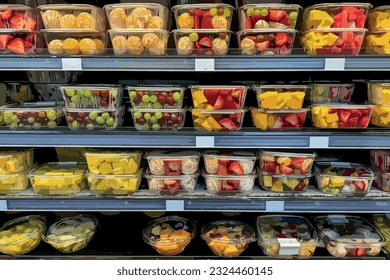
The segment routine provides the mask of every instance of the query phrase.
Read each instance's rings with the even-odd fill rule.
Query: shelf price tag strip
[[[329,148],[329,137],[310,137],[310,141],[309,146],[311,148]]]
[[[266,201],[265,210],[267,212],[284,212],[284,201]]]
[[[211,148],[215,147],[215,141],[214,136],[196,136],[196,147],[201,148]]]
[[[71,71],[81,71],[82,69],[82,62],[81,58],[62,58],[62,70]]]
[[[7,205],[7,201],[5,200],[0,200],[0,210],[4,211],[2,210],[8,210]]]
[[[166,200],[166,211],[184,211],[184,201],[182,200]]]
[[[345,58],[325,58],[325,63],[324,70],[327,71],[341,71],[345,70]]]
[[[215,69],[215,64],[214,59],[195,59],[195,71],[214,71]]]

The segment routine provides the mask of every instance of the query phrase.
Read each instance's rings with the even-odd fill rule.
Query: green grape
[[[53,121],[57,119],[57,114],[55,110],[48,110],[47,113],[47,118],[51,121]]]
[[[77,106],[77,104],[75,103],[69,103],[69,108],[76,108]]]
[[[41,126],[41,124],[36,122],[36,123],[33,124],[33,128],[35,129],[39,129]]]
[[[199,35],[197,33],[193,32],[191,33],[190,33],[188,37],[190,38],[188,39],[192,42],[195,42],[199,40]]]
[[[4,117],[4,121],[7,125],[8,124],[12,123],[12,119],[9,117]]]
[[[257,16],[261,15],[261,10],[259,9],[255,9],[254,11],[254,15],[258,15]]]
[[[49,121],[47,124],[48,127],[51,128],[58,126],[56,125],[58,124],[54,121]]]
[[[254,13],[254,8],[248,8],[246,11],[246,13],[248,17],[253,15]]]
[[[298,17],[298,13],[294,11],[289,14],[289,18],[292,20],[296,20]]]
[[[162,112],[156,112],[154,116],[155,116],[156,119],[161,119],[163,116]]]
[[[86,90],[83,92],[83,96],[87,98],[90,98],[92,96],[92,92],[90,90]]]
[[[138,106],[136,107],[142,109],[146,108],[146,104],[144,102],[140,102]]]
[[[66,89],[65,92],[67,96],[71,97],[75,95],[75,90],[70,89]]]
[[[231,15],[231,12],[229,8],[224,8],[224,11],[223,16],[227,18]]]
[[[148,103],[150,99],[149,95],[143,95],[142,98],[142,102],[147,103]]]
[[[15,122],[16,121],[21,121],[19,120],[17,115],[13,115],[11,118],[11,120]]]
[[[152,124],[159,122],[158,121],[158,120],[155,116],[151,116],[149,120]]]
[[[73,103],[77,103],[79,100],[79,96],[77,95],[75,95],[71,97],[71,102]]]
[[[91,112],[91,114],[90,112],[88,116],[90,120],[94,120],[98,117],[98,113],[96,112]]]
[[[149,113],[145,113],[144,115],[144,119],[147,120],[149,120],[151,118],[151,114]]]
[[[104,119],[106,119],[110,118],[110,114],[107,112],[105,112],[101,114],[101,117]]]
[[[160,130],[161,126],[157,123],[153,123],[155,124],[152,124],[152,129],[155,130]]]
[[[264,17],[266,17],[268,14],[268,9],[263,9],[260,11],[260,15]]]
[[[101,125],[103,125],[105,123],[105,119],[103,117],[99,116],[98,116],[95,121],[97,121],[95,122]]]
[[[32,124],[33,123],[35,122],[35,118],[33,117],[28,117],[27,122]]]
[[[80,126],[80,125],[77,121],[73,121],[72,123],[72,127],[74,127],[75,128]]]
[[[84,95],[84,90],[78,90],[77,92],[77,96],[81,97],[82,96]]]
[[[163,106],[159,103],[157,102],[152,104],[152,109],[161,109],[162,107]]]
[[[113,97],[117,97],[118,92],[116,91],[118,90],[113,89],[115,90],[109,90],[109,96]]]
[[[153,103],[156,103],[157,101],[157,96],[153,95],[151,97],[150,95],[149,101]]]
[[[129,93],[130,99],[132,99],[136,97],[137,97],[137,92],[135,91],[130,91]]]
[[[226,42],[229,42],[230,38],[229,35],[226,34],[225,39]]]
[[[87,98],[83,96],[84,97],[81,97],[80,101],[83,106],[86,106],[88,103],[88,99]]]
[[[140,112],[134,112],[134,118],[137,119],[141,118],[142,117],[142,113]]]
[[[115,123],[115,119],[112,117],[111,117],[106,120],[106,124],[109,126],[113,126]]]
[[[86,128],[89,130],[93,130],[94,129],[94,125],[90,123],[86,125]]]
[[[4,117],[9,118],[10,118],[14,115],[13,112],[7,111],[4,112]]]
[[[217,15],[217,8],[211,8],[209,12],[210,12],[210,16],[213,17],[216,15]]]
[[[181,96],[180,92],[175,92],[174,91],[173,96],[175,102],[179,102],[181,98]]]

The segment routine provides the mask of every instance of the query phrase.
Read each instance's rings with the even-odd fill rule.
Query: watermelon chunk
[[[286,13],[285,15],[279,22],[284,25],[286,26],[290,26],[291,22],[289,17]]]
[[[240,103],[237,103],[231,95],[229,95],[224,102],[224,109],[238,109],[240,107],[239,104]]]
[[[338,113],[338,115],[340,122],[347,122],[347,121],[351,115],[351,111],[349,110],[339,110]]]
[[[346,12],[348,17],[348,20],[355,20],[356,18],[356,16],[357,8],[353,6],[347,6],[342,8],[342,12]]]
[[[8,42],[9,42],[14,38],[10,35],[0,35],[0,49],[6,49],[7,47]]]
[[[16,29],[23,29],[25,25],[24,14],[20,13],[16,13],[10,20],[10,22],[13,28]]]
[[[346,11],[342,11],[342,12],[333,17],[334,21],[333,25],[332,23],[332,28],[347,28],[348,26],[348,15]]]
[[[230,131],[233,131],[237,129],[237,127],[235,123],[231,120],[228,118],[224,118],[219,120],[218,121],[221,125],[222,126],[226,129]]]
[[[204,29],[213,29],[212,21],[211,17],[210,12],[206,12],[203,16],[201,22],[201,27],[199,28]]]
[[[292,125],[294,127],[298,127],[299,125],[299,119],[297,114],[293,113],[291,114],[290,114],[285,118],[285,122],[286,121]]]
[[[224,103],[224,98],[220,95],[219,95],[213,107],[214,107],[214,109],[218,110],[223,109]]]
[[[366,17],[363,13],[362,15],[358,15],[355,21],[357,29],[358,28],[364,28],[365,23],[366,19]]]
[[[17,38],[13,40],[8,44],[7,48],[11,51],[16,54],[24,54],[26,53],[25,49],[24,40],[21,39],[21,38]]]

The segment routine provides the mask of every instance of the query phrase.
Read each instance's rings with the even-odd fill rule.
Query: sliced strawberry
[[[21,39],[21,38],[17,38],[13,40],[8,44],[7,48],[11,51],[16,54],[24,54],[26,53],[24,44],[24,40]]]
[[[286,121],[292,125],[293,127],[297,127],[299,126],[299,122],[298,115],[294,113],[290,114],[285,118],[285,122]]]
[[[10,22],[13,28],[16,29],[23,29],[25,25],[24,14],[20,13],[16,13],[10,20]]]
[[[34,19],[30,17],[31,18],[27,18],[26,22],[25,20],[25,24],[24,28],[27,29],[32,30],[36,30],[37,26],[37,21]]]
[[[365,249],[363,248],[355,248],[357,249],[352,249],[352,255],[355,256],[363,256],[365,253]]]
[[[176,175],[181,174],[181,170],[182,166],[181,164],[181,160],[166,160],[165,159],[164,164],[165,173],[171,175]]]
[[[368,126],[369,122],[369,117],[367,116],[362,117],[359,121],[358,126],[359,127],[360,127],[364,128]]]
[[[0,49],[4,49],[8,47],[7,46],[8,42],[9,42],[14,38],[10,35],[0,35]]]
[[[277,46],[281,46],[285,44],[287,41],[288,35],[284,33],[280,32],[276,34],[275,39],[275,43]]]
[[[214,107],[214,109],[218,110],[223,108],[224,104],[224,100],[222,96],[220,95],[219,95],[213,107]]]
[[[228,171],[227,167],[224,165],[220,165],[218,166],[218,170],[217,174],[220,175],[224,176],[229,174]]]
[[[268,16],[271,21],[276,22],[280,21],[286,14],[286,11],[284,10],[269,10],[269,12]]]
[[[26,38],[25,36],[25,41],[28,41],[34,44],[35,40],[36,33],[33,33],[29,34]]]
[[[269,173],[274,174],[276,173],[276,162],[265,162],[264,169],[265,171]]]
[[[14,15],[15,14],[13,9],[9,9],[7,10],[2,13],[2,17],[3,21],[9,21]]]
[[[303,158],[296,157],[298,158],[293,158],[291,162],[291,165],[296,169],[301,170],[305,159]]]
[[[219,120],[218,119],[218,123],[228,130],[231,131],[233,131],[237,129],[237,127],[235,123],[231,120],[228,118],[224,118]]]
[[[293,174],[294,172],[292,168],[288,167],[283,164],[281,164],[279,165],[280,173],[283,174]]]
[[[354,181],[354,183],[359,190],[360,188],[360,191],[365,191],[366,187],[366,183],[363,181]]]
[[[336,113],[338,113],[339,120],[342,122],[347,122],[347,121],[349,118],[351,114],[351,111],[349,110],[340,110]]]
[[[229,169],[230,173],[235,175],[240,176],[244,175],[244,172],[242,167],[238,162],[234,162],[229,166],[228,171]]]
[[[1,17],[2,13],[0,11],[0,29],[6,28],[5,27],[5,25],[3,21],[2,20],[2,15]]]
[[[204,46],[202,47],[212,48],[213,44],[212,45],[212,41],[211,39],[207,37],[203,37],[203,38],[199,40],[199,45]]]
[[[260,51],[268,49],[270,44],[270,41],[263,41],[265,42],[257,43],[255,45],[256,49],[260,50]]]
[[[358,118],[362,117],[362,112],[361,114],[360,110],[356,109],[351,109],[351,114],[350,118]]]

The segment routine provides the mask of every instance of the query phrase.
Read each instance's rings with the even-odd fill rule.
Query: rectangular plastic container
[[[237,175],[235,176],[246,175],[252,173],[255,167],[255,163],[257,158],[255,154],[256,153],[244,151],[227,152],[211,151],[206,151],[203,155],[205,169],[208,174],[215,175]]]
[[[129,109],[132,115],[134,125],[137,130],[152,130],[156,131],[163,130],[180,130],[184,125],[185,120],[185,116],[187,109],[185,108],[183,109]]]
[[[390,31],[385,30],[383,31],[370,32],[366,34],[363,48],[365,49],[365,53],[367,54],[374,55],[389,55],[390,53],[389,47],[390,43]]]
[[[102,8],[105,10],[111,29],[157,29],[166,30],[168,26],[168,20],[169,12],[168,8],[162,5],[153,3],[123,3],[119,4],[114,4],[106,5]]]
[[[205,173],[202,174],[205,180],[207,191],[212,194],[221,194],[221,195],[225,194],[229,195],[230,194],[239,194],[237,193],[245,194],[250,194],[252,191],[256,177],[255,171],[251,173],[246,175],[239,176],[231,175],[213,175]]]
[[[184,175],[192,175],[198,172],[199,163],[200,157],[200,153],[195,151],[170,152],[162,150],[157,150],[146,153],[145,158],[147,159],[151,175],[167,175],[171,176]]]
[[[41,38],[39,37],[37,32],[27,30],[5,29],[0,29],[0,38],[2,38],[0,44],[0,54],[23,55],[33,54],[38,52],[38,49],[43,45],[39,42]]]
[[[316,225],[318,233],[329,253],[335,257],[341,258],[346,256],[353,257],[375,256],[379,254],[385,242],[384,237],[368,222],[364,219],[358,216],[332,215],[323,216],[315,217]]]
[[[179,55],[193,55],[193,54],[198,56],[203,55],[207,56],[216,55],[222,56],[227,54],[229,49],[229,43],[232,35],[231,31],[224,29],[202,29],[198,30],[186,29],[181,29],[177,30],[172,31],[174,37],[177,53]]]
[[[59,88],[60,88],[61,84],[36,84],[36,83],[32,85],[34,86],[35,91],[38,95],[37,97],[39,101],[44,102],[64,102],[62,94]]]
[[[316,154],[314,153],[290,153],[284,152],[264,151],[260,150],[259,157],[260,171],[266,172],[270,174],[296,175],[310,175],[314,161]]]
[[[259,180],[260,184],[264,190],[274,192],[285,192],[289,193],[294,192],[305,192],[308,185],[312,176],[311,174],[303,175],[295,175],[275,174],[259,171],[258,172]]]
[[[295,37],[297,31],[293,29],[269,29],[259,30],[251,29],[237,32],[238,45],[240,49],[242,54],[249,55],[290,55],[293,49]]]
[[[295,129],[301,129],[304,125],[308,110],[309,109],[289,110],[268,110],[251,107],[250,109],[251,111],[252,122],[255,127],[261,130],[272,130]]]
[[[33,100],[34,96],[31,88],[31,84],[28,82],[11,82],[5,81],[4,85],[6,89],[6,102],[8,103],[21,102],[29,102]]]
[[[4,175],[19,174],[22,172],[26,173],[34,164],[34,149],[0,149],[0,175]]]
[[[40,29],[40,19],[38,14],[31,7],[23,5],[13,4],[0,4],[0,12],[2,15],[2,19],[0,22],[0,29],[16,29],[32,30],[32,31]]]
[[[381,105],[390,105],[390,82],[384,81],[372,81],[367,83],[368,93],[368,100],[370,104]]]
[[[367,167],[359,163],[339,162],[321,162],[315,164],[315,173],[318,189],[325,193],[349,196],[359,196],[366,195],[370,190],[375,177],[374,173]]]
[[[384,127],[389,128],[390,126],[390,105],[375,105],[373,109],[372,114],[370,120],[371,123],[375,125],[380,127]]]
[[[238,12],[239,21],[241,30],[256,29],[295,29],[299,14],[303,8],[299,5],[287,4],[248,4],[241,7]]]
[[[131,106],[136,109],[182,109],[185,91],[184,87],[134,87],[128,86],[127,89],[129,94]]]
[[[26,174],[27,174],[26,171],[21,171],[23,172],[13,174],[5,175],[0,175],[0,195],[10,195],[17,194],[26,190],[28,186],[28,182]]]
[[[383,30],[390,29],[390,23],[388,20],[390,17],[390,8],[389,4],[384,6],[380,6],[370,10],[367,17],[367,26],[370,31],[374,32]]]
[[[305,97],[308,91],[308,87],[303,85],[261,85],[259,86],[253,86],[253,90],[255,91],[259,107],[263,109],[278,110],[297,110],[302,108]]]
[[[370,156],[371,164],[375,167],[379,169],[387,172],[390,173],[390,151],[386,150],[370,150]]]
[[[257,221],[258,243],[265,255],[283,258],[290,258],[294,256],[302,258],[307,258],[313,255],[316,249],[320,244],[318,236],[314,228],[306,218],[300,216],[288,215],[268,215],[264,216],[258,216]]]
[[[369,168],[374,172],[375,178],[373,183],[372,186],[384,192],[390,192],[390,173],[388,173],[385,171],[378,169],[377,168],[372,166],[372,167]]]
[[[198,177],[199,177],[199,173],[191,175],[179,175],[175,176],[165,175],[152,175],[148,169],[143,176],[147,179],[149,190],[154,193],[155,192],[162,194],[171,195],[182,193],[189,193],[193,192],[196,186]]]
[[[215,131],[213,132],[222,131],[237,131],[241,130],[246,109],[228,110],[211,110],[195,109],[191,109],[195,129],[199,131],[209,131],[207,132]]]
[[[386,242],[383,246],[383,248],[389,255],[390,251],[390,214],[378,214],[374,215],[374,225],[377,230],[385,237],[386,241]]]
[[[307,95],[309,103],[326,102],[335,102],[346,103],[350,102],[352,96],[355,88],[355,84],[323,83],[314,83],[309,85],[309,94]]]

